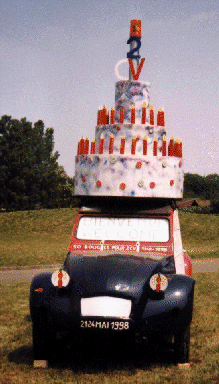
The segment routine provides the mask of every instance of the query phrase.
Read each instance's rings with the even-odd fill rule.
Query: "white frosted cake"
[[[131,120],[131,106],[134,105],[135,107],[135,123],[141,125],[142,121],[142,109],[143,101],[145,101],[147,109],[149,110],[150,92],[150,84],[146,82],[130,80],[130,81],[125,80],[116,82],[115,91],[115,118],[117,122],[119,122],[120,112],[120,108],[123,107],[124,109],[124,121],[130,124]],[[149,123],[149,115],[147,112],[146,116],[147,118],[146,122]]]
[[[182,143],[172,138],[167,142],[164,118],[164,110],[158,109],[156,125],[155,123],[153,106],[150,106],[150,83],[131,79],[116,81],[115,92],[115,109],[111,107],[111,113],[104,107],[98,111],[97,125],[95,131],[95,139],[91,142],[87,139],[81,139],[78,145],[78,152],[75,162],[75,196],[112,196],[158,198],[182,198],[183,188]]]

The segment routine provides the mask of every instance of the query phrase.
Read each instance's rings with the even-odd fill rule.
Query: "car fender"
[[[155,318],[160,319],[164,316],[169,317],[171,313],[178,327],[186,327],[190,322],[192,318],[193,304],[194,290],[194,286],[195,282],[193,278],[183,275],[175,275],[170,278],[167,288],[160,298],[156,293],[152,297],[147,300],[143,314],[143,319]]]
[[[40,307],[43,308],[45,304],[46,299],[49,293],[54,288],[51,281],[52,273],[47,272],[43,272],[43,273],[38,274],[33,278],[30,289],[30,308],[31,318],[35,309],[36,312]]]

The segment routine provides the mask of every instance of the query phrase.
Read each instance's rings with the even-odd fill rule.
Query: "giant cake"
[[[82,137],[78,144],[78,151],[75,161],[75,196],[102,196],[140,198],[164,198],[177,199],[182,198],[183,188],[182,142],[173,138],[167,139],[166,132],[164,110],[160,108],[155,119],[154,109],[150,102],[150,83],[138,80],[144,60],[140,58],[138,49],[141,45],[141,21],[132,19],[130,29],[130,36],[128,42],[130,42],[130,51],[127,55],[127,59],[120,61],[126,61],[129,65],[129,78],[125,79],[121,78],[117,71],[118,80],[115,85],[115,106],[109,113],[105,106],[99,109],[97,115],[97,124],[95,130],[95,139],[91,140]]]

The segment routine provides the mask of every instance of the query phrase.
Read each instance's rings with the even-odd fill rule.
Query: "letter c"
[[[123,59],[119,61],[118,61],[116,65],[115,66],[115,74],[119,80],[124,80],[122,81],[128,80],[128,78],[122,77],[119,73],[118,69],[119,67],[122,63],[126,63],[127,62],[128,64],[128,59]]]

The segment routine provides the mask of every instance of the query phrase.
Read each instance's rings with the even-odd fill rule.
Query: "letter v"
[[[129,65],[131,72],[133,80],[138,80],[139,76],[143,66],[145,59],[146,58],[142,58],[140,62],[140,64],[138,68],[137,73],[135,73],[134,65],[133,64],[132,59],[128,59],[129,63]]]

